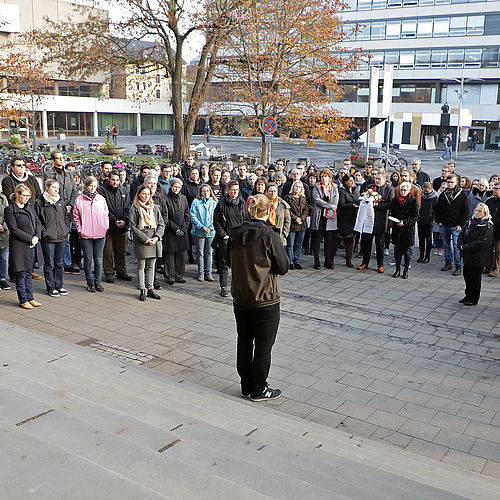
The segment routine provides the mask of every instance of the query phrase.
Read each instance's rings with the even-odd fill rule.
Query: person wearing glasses
[[[416,178],[415,183],[421,187],[419,188],[422,188],[425,182],[430,182],[431,180],[429,174],[421,170],[421,160],[418,158],[414,158],[411,163],[412,167],[414,173],[415,171]]]
[[[42,227],[33,207],[29,202],[32,195],[31,191],[23,184],[19,184],[11,195],[11,203],[5,208],[4,215],[9,232],[9,270],[15,279],[17,293],[20,305],[24,309],[31,309],[42,305],[34,299],[32,281],[32,266],[34,250],[41,237]]]

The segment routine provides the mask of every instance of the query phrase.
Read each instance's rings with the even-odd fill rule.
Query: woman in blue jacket
[[[214,223],[214,211],[218,201],[209,185],[203,184],[200,188],[198,196],[193,201],[190,210],[190,215],[192,227],[192,234],[196,249],[198,270],[198,281],[202,282],[205,281],[213,282],[212,271],[212,249],[211,245],[215,234]]]

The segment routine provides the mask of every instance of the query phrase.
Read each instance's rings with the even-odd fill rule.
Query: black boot
[[[315,259],[314,264],[314,269],[319,270],[321,269],[321,267],[319,259]]]
[[[140,292],[139,300],[144,302],[145,300],[146,302],[146,293],[144,289],[141,289]]]
[[[154,290],[155,289],[149,289],[147,293],[147,296],[150,298],[157,299],[157,300],[161,299],[161,296],[157,294]]]
[[[408,267],[405,266],[403,272],[402,277],[401,275],[402,279],[408,279]]]
[[[398,267],[400,266],[396,267],[395,271],[392,276],[394,278],[398,278],[400,275],[400,267]]]
[[[424,256],[423,252],[422,252],[417,260],[417,263],[423,263],[424,261]]]

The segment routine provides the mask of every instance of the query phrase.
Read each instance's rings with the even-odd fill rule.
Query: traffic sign
[[[262,121],[262,127],[265,133],[268,134],[273,134],[277,129],[277,125],[276,121],[273,117],[269,116]]]
[[[273,143],[273,135],[269,134],[266,134],[265,137],[265,142],[266,144],[270,144]]]

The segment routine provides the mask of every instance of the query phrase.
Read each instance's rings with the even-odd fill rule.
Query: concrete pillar
[[[93,114],[93,136],[95,137],[99,137],[98,120],[98,116],[97,111],[94,111]]]
[[[44,109],[42,112],[42,135],[44,139],[48,139],[48,120],[47,111]]]
[[[142,135],[141,130],[141,115],[139,111],[136,115],[137,129],[137,136],[139,137]]]

